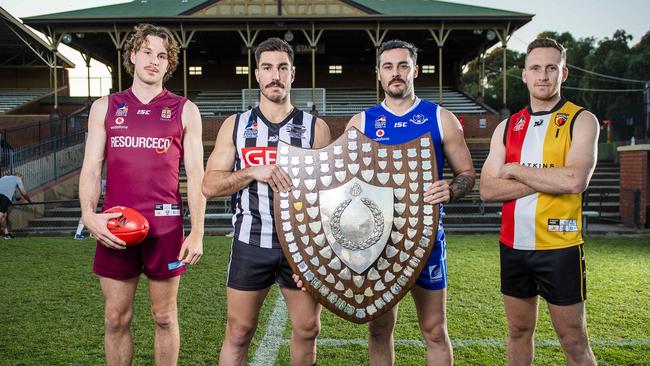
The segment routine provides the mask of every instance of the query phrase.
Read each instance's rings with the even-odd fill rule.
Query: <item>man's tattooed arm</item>
[[[453,179],[449,186],[450,192],[450,197],[449,202],[457,201],[464,196],[470,192],[473,188],[475,184],[475,174],[466,173],[461,173],[453,178]]]

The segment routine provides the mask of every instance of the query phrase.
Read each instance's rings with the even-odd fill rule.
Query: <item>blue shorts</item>
[[[429,290],[440,290],[446,288],[448,283],[447,274],[446,251],[446,240],[443,227],[440,224],[432,251],[421,273],[416,282],[419,287]]]

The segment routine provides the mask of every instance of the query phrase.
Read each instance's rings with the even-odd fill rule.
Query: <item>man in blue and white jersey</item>
[[[440,204],[442,215],[442,204],[457,200],[472,190],[476,175],[468,149],[464,139],[461,125],[456,117],[450,112],[434,103],[416,97],[414,91],[414,79],[418,76],[417,50],[412,44],[398,40],[391,40],[382,44],[379,50],[377,64],[377,73],[386,97],[382,103],[352,117],[347,128],[354,126],[374,140],[384,144],[401,144],[414,139],[426,133],[431,133],[435,149],[435,156],[438,172],[438,180],[432,184],[424,186],[424,201],[429,204]],[[446,289],[447,285],[446,248],[444,229],[441,220],[435,240],[435,244],[430,257],[411,292],[415,302],[421,331],[427,346],[427,365],[452,365],[453,353],[446,326]],[[396,322],[397,310],[396,305],[392,310],[369,323],[369,355],[371,365],[392,365],[394,361],[393,331]],[[445,158],[449,164],[454,177],[450,182],[441,179]]]

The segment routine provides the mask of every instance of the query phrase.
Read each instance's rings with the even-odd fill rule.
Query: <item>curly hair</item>
[[[167,53],[168,67],[164,76],[163,81],[167,81],[176,69],[179,63],[178,57],[179,51],[179,46],[173,35],[169,29],[151,24],[139,24],[134,27],[134,31],[125,42],[123,56],[123,65],[129,75],[134,76],[134,65],[130,59],[131,52],[137,53],[143,45],[147,43],[146,36],[155,36],[164,40]]]

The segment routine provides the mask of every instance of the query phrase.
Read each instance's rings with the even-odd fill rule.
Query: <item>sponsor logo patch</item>
[[[513,130],[514,132],[519,131],[523,129],[526,123],[526,119],[525,116],[521,116],[517,121],[513,127]]]
[[[257,138],[258,132],[258,125],[256,120],[249,120],[244,130],[243,137],[246,138]]]
[[[375,121],[375,129],[381,129],[386,127],[386,117],[383,115],[379,115]]]
[[[533,127],[537,127],[543,125],[544,120],[543,119],[539,119],[541,120],[534,121],[534,123]]]
[[[379,137],[383,137],[385,135],[385,131],[382,129],[378,129],[376,132],[376,136]]]
[[[137,113],[137,115],[150,115],[151,110],[138,110]]]
[[[154,212],[155,216],[159,217],[170,216],[180,216],[181,212],[179,204],[155,204],[154,207]]]
[[[171,146],[173,140],[172,136],[156,138],[158,137],[119,136],[112,136],[110,139],[111,148],[124,148],[147,149],[153,149],[158,154],[165,154]]]
[[[548,232],[578,232],[577,220],[573,219],[548,219]]]
[[[119,116],[123,117],[127,116],[128,112],[128,106],[126,102],[122,102],[118,107],[115,113],[115,116]]]
[[[267,165],[274,164],[276,160],[276,147],[246,147],[241,149],[241,153],[242,159],[244,163],[244,167]]]

